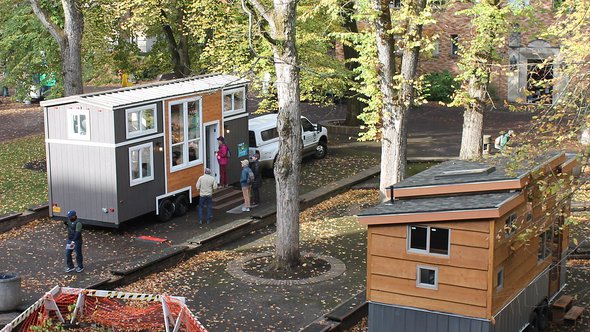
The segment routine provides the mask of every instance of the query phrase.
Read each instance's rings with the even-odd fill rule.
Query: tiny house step
[[[213,209],[216,210],[230,209],[240,204],[243,199],[242,191],[234,188],[235,187],[225,187],[227,188],[222,188],[215,191],[212,198],[213,202]]]
[[[561,295],[552,305],[552,315],[553,319],[552,320],[556,322],[561,322],[564,318],[565,314],[572,308],[573,297],[569,295]]]
[[[572,306],[566,313],[563,318],[564,323],[570,325],[575,325],[575,324],[577,320],[581,315],[585,309],[584,307],[576,306]]]

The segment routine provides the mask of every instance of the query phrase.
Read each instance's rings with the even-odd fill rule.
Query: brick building
[[[529,6],[533,9],[533,18],[516,20],[514,32],[507,36],[507,45],[503,51],[504,61],[494,68],[489,91],[492,98],[502,101],[521,103],[534,103],[539,101],[543,98],[550,102],[556,90],[549,84],[542,87],[534,86],[528,82],[543,79],[550,80],[559,76],[558,66],[553,65],[558,61],[559,51],[559,44],[555,41],[542,40],[538,35],[555,21],[555,8],[560,0],[506,0],[516,6],[522,5]],[[459,59],[457,43],[461,44],[470,39],[472,32],[470,18],[465,15],[456,15],[460,11],[470,5],[462,3],[443,6],[434,13],[437,23],[425,28],[425,35],[438,35],[432,56],[421,58],[420,69],[421,73],[449,71],[456,74],[458,70],[457,63]],[[392,1],[393,10],[398,6],[399,1]],[[538,66],[549,58],[547,66]]]

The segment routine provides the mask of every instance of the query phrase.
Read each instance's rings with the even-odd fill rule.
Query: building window
[[[390,0],[390,5],[389,3],[390,8],[394,8],[397,9],[401,8],[402,2],[401,4],[401,0]]]
[[[541,234],[538,238],[539,239],[538,260],[539,262],[543,261],[547,258],[552,254],[551,252],[553,240],[553,227],[550,227],[550,228]]]
[[[496,282],[497,282],[496,286],[496,290],[500,290],[503,289],[504,275],[504,269],[502,266],[497,273]]]
[[[130,180],[130,186],[132,186],[146,182],[154,179],[153,170],[153,144],[151,143],[135,146],[129,148],[129,158]]]
[[[508,0],[508,4],[514,7],[521,8],[530,5],[530,0]]]
[[[148,105],[150,106],[145,106],[126,110],[126,120],[127,138],[135,137],[143,135],[157,132],[156,121],[156,105]]]
[[[244,112],[246,108],[245,101],[246,103],[245,95],[245,91],[244,87],[239,89],[225,91],[223,95],[223,106],[224,114],[229,113],[237,113]]]
[[[434,40],[433,43],[432,56],[434,57],[438,57],[440,54],[440,44],[439,40]]]
[[[438,289],[438,268],[434,267],[425,266],[417,265],[417,277],[416,286],[421,288]]]
[[[409,232],[408,241],[409,251],[443,255],[448,255],[450,247],[450,233],[449,229],[426,226],[408,226],[408,234]]]
[[[513,213],[506,218],[504,228],[505,236],[508,237],[515,233],[517,228],[516,223],[515,225],[516,221],[517,218],[516,213]]]
[[[453,56],[457,56],[459,51],[459,36],[455,34],[451,35],[451,55]]]
[[[197,164],[202,162],[201,151],[201,99],[185,101],[171,104],[169,112],[170,122],[169,134],[171,147],[170,154],[171,170],[173,171]]]
[[[89,118],[89,114],[88,110],[79,110],[71,109],[67,111],[68,125],[68,138],[72,139],[89,140],[90,138]]]

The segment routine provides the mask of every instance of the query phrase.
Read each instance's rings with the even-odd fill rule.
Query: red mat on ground
[[[159,238],[151,236],[138,236],[140,237],[136,237],[136,239],[153,242],[162,243],[167,242],[168,240],[164,238]]]

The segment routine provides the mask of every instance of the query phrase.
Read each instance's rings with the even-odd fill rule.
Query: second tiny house
[[[164,221],[185,213],[189,203],[199,194],[195,187],[196,180],[207,166],[217,178],[219,171],[215,153],[217,149],[217,137],[223,136],[232,153],[228,170],[229,183],[238,181],[240,168],[238,159],[240,151],[247,151],[248,139],[248,112],[246,106],[247,80],[232,75],[212,74],[146,85],[44,101],[40,104],[44,109],[50,212],[51,217],[64,218],[68,210],[76,210],[80,220],[84,223],[117,228],[121,223],[153,211]]]
[[[568,247],[569,233],[565,218],[569,213],[569,190],[576,161],[574,157],[563,154],[555,154],[529,166],[511,170],[506,160],[485,163],[466,161],[451,161],[443,163],[402,181],[392,187],[393,200],[359,214],[359,222],[368,225],[368,254],[367,295],[369,303],[369,331],[383,331],[521,331],[530,325],[539,330],[546,326],[549,318],[549,303],[565,285],[565,257]],[[549,185],[560,189],[547,196]]]

